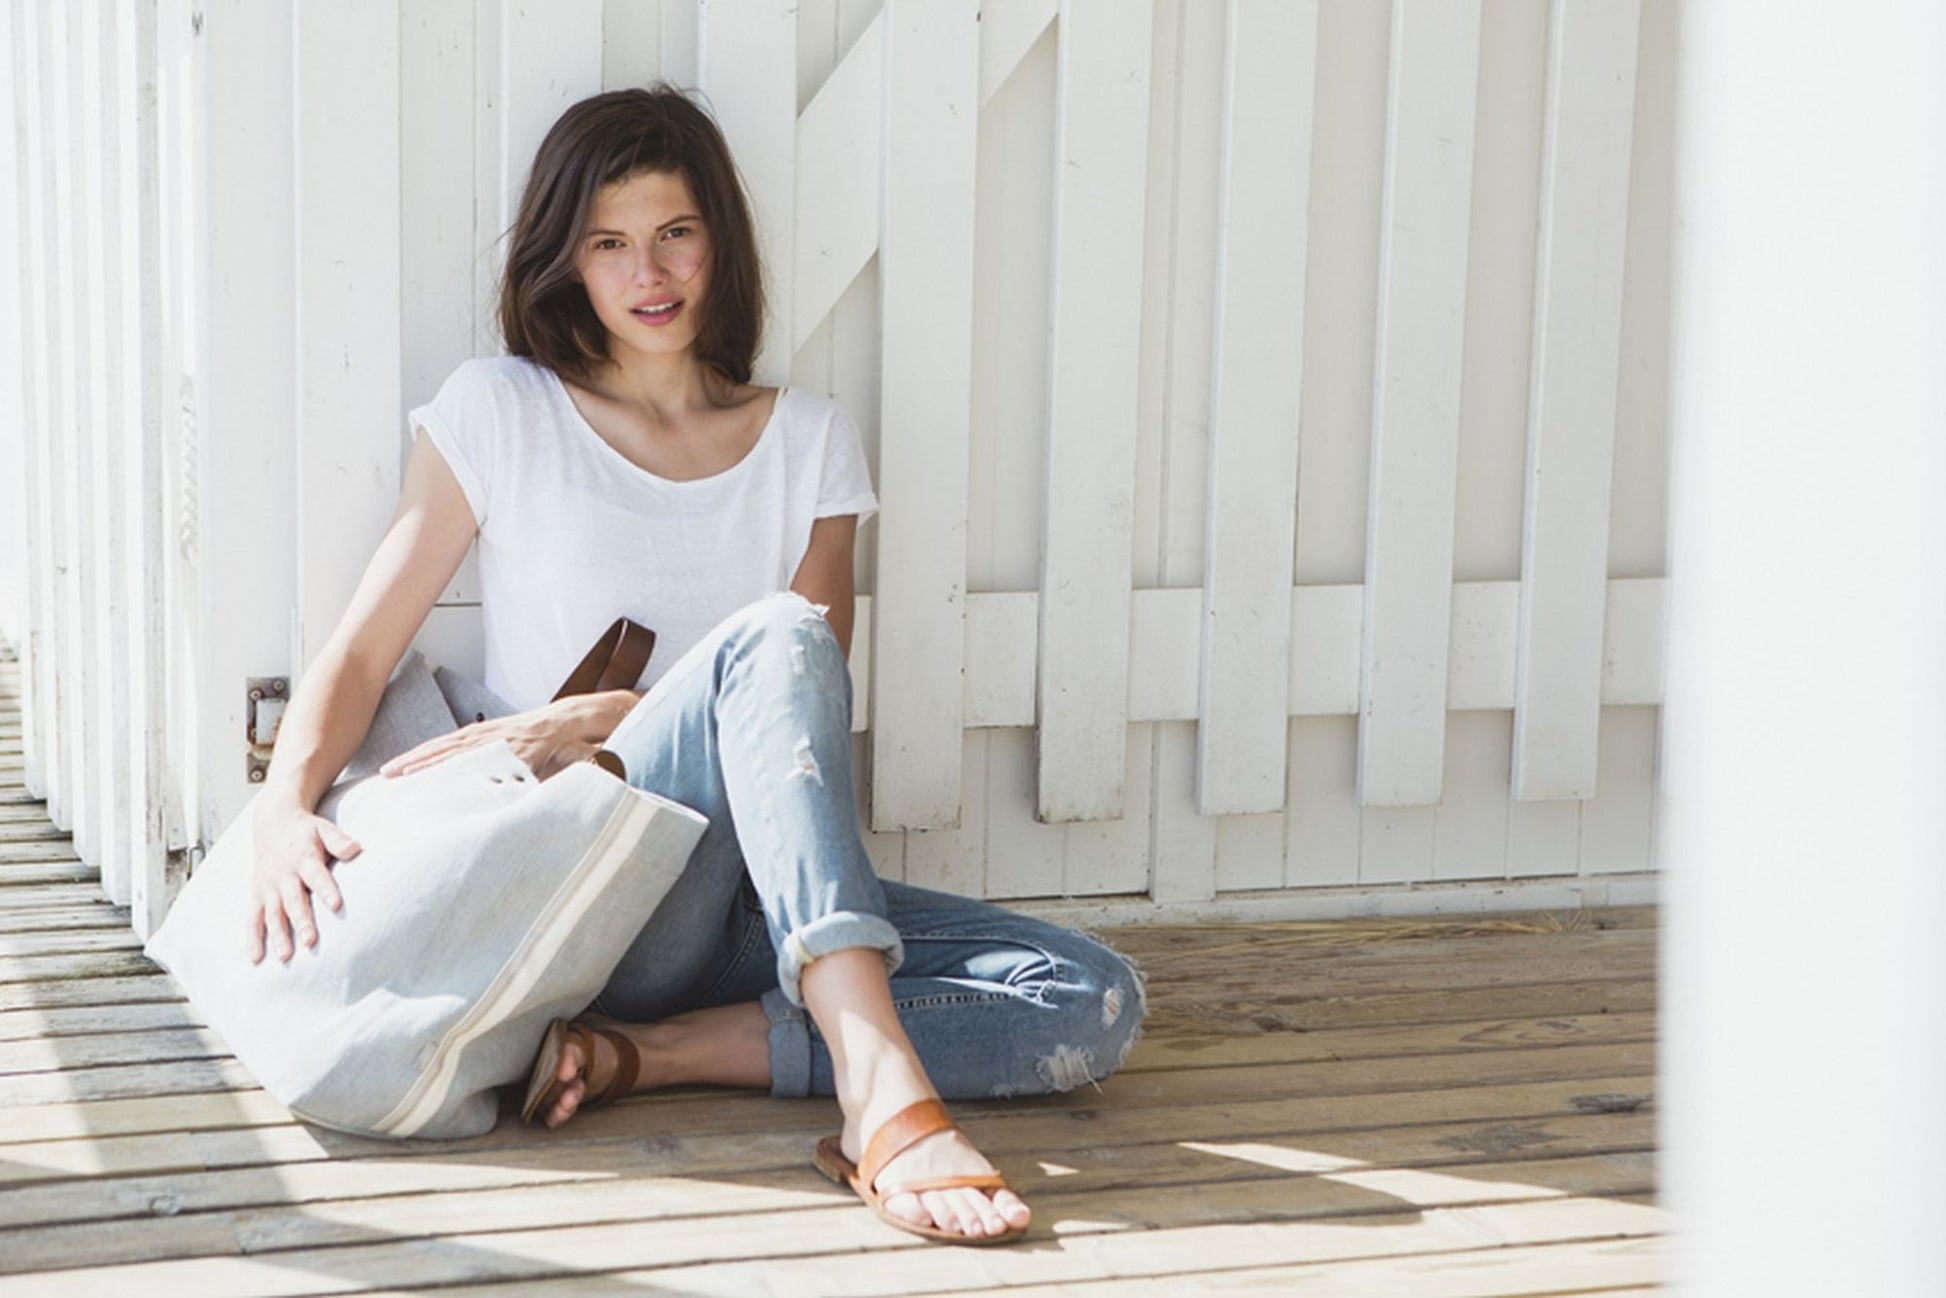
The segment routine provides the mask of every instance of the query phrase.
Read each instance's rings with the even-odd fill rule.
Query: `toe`
[[[915,1225],[937,1224],[922,1202],[920,1196],[912,1193],[898,1193],[889,1196],[883,1200],[883,1208],[892,1214]]]

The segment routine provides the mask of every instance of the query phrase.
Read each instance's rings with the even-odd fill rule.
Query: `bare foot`
[[[689,1012],[652,1024],[630,1024],[592,1014],[582,1016],[576,1023],[621,1034],[636,1047],[640,1067],[631,1094],[672,1085],[693,1083],[769,1088],[768,1019],[760,1005],[753,1002]],[[556,1070],[557,1093],[551,1103],[535,1112],[536,1118],[552,1129],[570,1120],[591,1095],[601,1095],[615,1076],[621,1061],[614,1043],[593,1032],[593,1059],[589,1059],[574,1038],[565,1043]]]
[[[1012,1190],[1002,1189],[991,1192],[969,1186],[914,1194],[896,1192],[900,1184],[961,1175],[988,1175],[996,1170],[959,1130],[949,1130],[929,1136],[894,1157],[878,1175],[874,1188],[893,1191],[882,1201],[887,1211],[913,1223],[971,1237],[995,1236],[1028,1226],[1032,1210]],[[858,1124],[847,1119],[840,1141],[846,1156],[856,1164],[864,1147]]]
[[[620,1064],[619,1055],[614,1045],[599,1033],[590,1033],[593,1043],[593,1060],[586,1058],[578,1040],[572,1036],[564,1043],[555,1076],[558,1086],[552,1103],[537,1110],[535,1117],[550,1128],[558,1127],[573,1117],[589,1094],[599,1094],[608,1086]],[[596,1016],[585,1016],[579,1023],[618,1032],[635,1042],[639,1052],[642,1046],[629,1025]],[[646,1056],[642,1076],[638,1076],[636,1089],[642,1089],[649,1069]]]

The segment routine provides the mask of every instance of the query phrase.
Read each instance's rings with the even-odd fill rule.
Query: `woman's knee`
[[[848,666],[823,609],[794,592],[786,591],[761,598],[732,615],[726,628],[725,646],[736,660],[773,668],[808,681],[824,677],[848,676]]]

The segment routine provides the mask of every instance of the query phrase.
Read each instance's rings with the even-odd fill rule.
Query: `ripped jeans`
[[[682,658],[630,712],[605,743],[625,764],[630,782],[698,810],[711,822],[685,869],[617,967],[594,1008],[624,1021],[649,1022],[708,1006],[759,1001],[767,1015],[773,1095],[834,1094],[831,1054],[802,1005],[798,978],[812,960],[836,950],[863,946],[884,952],[895,1008],[935,1086],[948,1100],[1064,1091],[1103,1078],[1122,1064],[1145,1010],[1140,979],[1128,962],[1098,941],[986,903],[878,879],[860,838],[851,770],[851,677],[826,619],[800,596],[784,593],[761,600],[729,617]]]

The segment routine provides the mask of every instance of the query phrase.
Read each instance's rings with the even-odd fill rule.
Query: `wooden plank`
[[[967,523],[970,444],[979,11],[973,0],[892,0],[884,14],[884,202],[879,247],[884,350],[878,479],[884,505],[880,520],[873,660],[890,668],[873,681],[871,826],[876,830],[945,828],[959,824],[966,640]],[[806,156],[802,163],[815,174],[820,160]]]
[[[1115,820],[1065,825],[1065,851],[1063,869],[1064,895],[1071,897],[1142,894],[1147,891],[1153,874],[1151,864],[1152,782],[1154,726],[1131,726],[1125,746],[1124,791],[1124,816]]]
[[[1522,802],[1515,799],[1508,807],[1508,877],[1514,879],[1569,876],[1578,871],[1580,858],[1581,804],[1573,801]]]
[[[1317,5],[1232,0],[1228,10],[1220,238],[1208,457],[1209,525],[1203,607],[1197,800],[1203,815],[1282,812],[1285,802],[1298,437],[1310,152],[1317,32]]]
[[[292,665],[291,612],[297,601],[296,446],[291,435],[266,435],[266,427],[287,429],[296,416],[296,278],[290,271],[266,276],[264,267],[295,267],[297,218],[291,52],[295,35],[293,7],[218,0],[207,5],[198,53],[204,72],[197,122],[184,128],[202,134],[205,224],[198,230],[208,348],[197,350],[193,396],[197,504],[192,555],[197,606],[188,621],[195,654],[196,760],[200,821],[189,829],[194,841],[213,842],[248,799],[247,679],[288,673]]]
[[[221,1039],[208,1032],[184,1029],[110,1033],[20,1041],[0,1041],[0,1075],[44,1074],[102,1067],[227,1058],[230,1052]]]
[[[0,1010],[74,1008],[127,1003],[180,1002],[181,993],[172,980],[164,975],[146,972],[127,976],[72,979],[45,984],[19,983],[0,985]]]
[[[98,903],[107,904],[98,887],[92,883],[82,884],[55,883],[38,885],[16,885],[0,887],[0,911],[12,913],[28,913],[44,907],[66,907]]]
[[[110,928],[70,929],[65,931],[0,935],[0,958],[90,951],[140,949],[142,940],[126,928]]]
[[[644,0],[638,3],[604,4],[602,14],[602,89],[612,90],[652,84],[662,77],[662,0]]]
[[[41,117],[41,25],[39,0],[24,0],[7,8],[12,92],[12,158],[18,206],[18,268],[19,382],[21,394],[21,540],[25,545],[25,627],[19,628],[19,646],[25,655],[14,686],[23,733],[34,737],[23,764],[23,777],[37,797],[47,794],[61,739],[53,712],[53,672],[41,646],[41,631],[53,616],[53,565],[50,561],[49,476],[46,442],[51,422],[51,361],[47,323],[47,219],[45,131]]]
[[[885,110],[886,28],[883,19],[875,19],[864,35],[845,54],[797,119],[795,149],[799,164],[818,176],[818,183],[795,187],[792,263],[796,277],[791,310],[793,349],[802,349],[880,246],[885,185],[886,128],[891,124]]]
[[[28,863],[8,863],[0,866],[0,890],[18,886],[32,886],[63,883],[90,883],[97,879],[99,872],[77,860],[54,860]]]
[[[129,925],[129,914],[125,909],[101,903],[64,907],[0,908],[0,934],[41,933],[71,930],[126,930]]]
[[[81,1101],[140,1099],[218,1091],[248,1091],[256,1089],[256,1079],[239,1063],[230,1059],[208,1058],[167,1062],[109,1066],[61,1072],[23,1073],[0,1077],[0,1109]]]
[[[127,1133],[265,1127],[292,1122],[289,1112],[263,1092],[254,1089],[143,1096],[139,1098],[64,1102],[8,1109],[6,1125],[0,1128],[0,1148],[28,1142],[64,1139],[100,1140]]]
[[[485,296],[497,267],[477,251],[476,211],[495,176],[483,186],[474,142],[474,82],[476,57],[475,0],[434,0],[401,7],[397,59],[411,74],[401,78],[398,92],[401,226],[399,256],[402,294],[398,311],[401,366],[399,399],[406,410],[430,400],[458,363],[488,348],[476,345],[475,301]],[[459,576],[441,602],[477,598],[477,574]],[[610,6],[603,15],[610,24],[642,11],[642,6]],[[383,424],[398,440],[404,435],[397,410]]]
[[[85,952],[80,954],[9,957],[0,957],[0,984],[38,983],[53,980],[108,978],[137,976],[153,972],[156,967],[138,952]]]
[[[215,1174],[116,1186],[121,1204],[167,1202],[177,1210],[212,1211],[205,1200],[229,1195],[275,1197],[250,1211],[215,1208],[246,1253],[370,1242],[382,1220],[386,1235],[468,1233],[506,1228],[573,1227],[591,1223],[764,1213],[787,1217],[795,1210],[846,1202],[801,1160],[755,1177],[719,1174],[704,1184],[682,1175],[641,1175],[633,1165],[666,1157],[602,1151],[610,1166],[603,1177],[593,1159],[557,1158],[557,1168],[456,1165],[445,1160],[400,1159],[370,1167],[296,1167],[288,1190],[260,1174]],[[1236,1206],[1256,1192],[1270,1221],[1354,1210],[1354,1200],[1376,1189],[1424,1206],[1535,1200],[1565,1193],[1641,1191],[1648,1183],[1643,1149],[1654,1128],[1637,1118],[1619,1148],[1536,1127],[1495,1137],[1524,1155],[1520,1163],[1453,1156],[1475,1132],[1413,1130],[1403,1139],[1351,1140],[1348,1147],[1379,1156],[1377,1162],[1334,1151],[1328,1155],[1251,1142],[1216,1141],[1141,1147],[1090,1172],[1063,1164],[1019,1175],[1019,1186],[1051,1213],[1105,1207],[1108,1221],[1145,1218],[1156,1225],[1235,1219]],[[32,1235],[15,1227],[10,1267],[68,1262],[104,1204],[58,1188],[6,1195],[5,1218],[18,1206]],[[82,1245],[93,1261],[109,1262],[184,1255],[168,1213],[160,1220],[124,1222],[111,1243],[93,1239]],[[1199,1179],[1198,1192],[1222,1205],[1212,1214],[1160,1205],[1187,1175]],[[1548,1155],[1535,1160],[1531,1146],[1550,1146]],[[1600,1156],[1573,1152],[1591,1142]],[[326,1199],[333,1188],[354,1197]],[[1291,1175],[1266,1176],[1265,1165]],[[278,1202],[287,1195],[305,1206]]]
[[[1366,568],[1359,774],[1360,799],[1371,808],[1436,805],[1441,795],[1449,643],[1456,466],[1480,4],[1394,0],[1372,426],[1370,521]],[[1387,864],[1375,877],[1416,877]],[[1400,869],[1417,853],[1396,858]]]
[[[299,221],[296,251],[297,363],[296,374],[297,574],[296,671],[306,669],[335,628],[396,506],[402,467],[400,451],[402,257],[400,46],[399,0],[360,0],[355,3],[296,9],[294,21],[296,176]]]
[[[1032,731],[1011,729],[987,731],[987,817],[984,897],[1012,899],[1063,895],[1065,880],[1066,826],[1041,822],[1034,815],[1037,768]]]
[[[1036,667],[1035,654],[1038,596],[1032,592],[977,593],[967,597],[964,660],[964,712],[967,726],[1024,727],[1033,724]],[[1132,635],[1134,653],[1141,652],[1143,617],[1138,610]],[[1182,619],[1172,619],[1165,624],[1178,627]]]
[[[151,341],[164,338],[165,269],[162,204],[163,171],[162,113],[168,93],[161,71],[165,64],[156,7],[138,5],[122,31],[120,58],[132,100],[132,193],[123,234],[133,252],[137,304],[125,315],[126,349],[140,361],[129,369],[130,449],[127,467],[128,512],[139,521],[130,596],[136,608],[130,645],[131,711],[135,718],[131,746],[131,780],[140,811],[132,820],[130,900],[134,929],[145,937],[159,925],[181,876],[170,878],[170,849],[189,844],[181,825],[179,782],[172,767],[170,645],[183,642],[177,634],[186,602],[172,593],[171,574],[181,550],[165,541],[171,507],[170,455],[177,450],[174,425],[165,424],[164,411],[176,398],[175,385],[162,382],[170,344]]]
[[[904,836],[904,882],[973,897],[988,897],[987,864],[990,854],[988,848],[987,767],[988,735],[968,730],[961,737],[962,754],[959,767],[964,777],[962,814],[959,825],[950,829],[915,830]]]
[[[138,310],[134,294],[138,284],[128,256],[133,247],[122,238],[124,197],[121,159],[127,143],[121,105],[131,89],[123,84],[116,53],[118,24],[130,20],[120,6],[90,0],[77,11],[77,69],[83,89],[80,113],[88,210],[84,220],[88,287],[85,301],[92,357],[86,380],[93,461],[83,489],[92,523],[86,552],[88,653],[91,688],[84,702],[100,747],[93,760],[97,812],[87,842],[108,896],[124,904],[130,896],[132,802],[128,737],[135,723],[129,712],[128,619],[129,534],[123,481],[132,433],[125,401],[127,368],[140,353],[127,351],[125,321]]]
[[[1364,818],[1356,797],[1356,724],[1348,717],[1296,717],[1290,723],[1290,787],[1287,797],[1284,887],[1342,886],[1357,883]],[[1355,705],[1355,674],[1351,677]]]
[[[62,1009],[38,1008],[0,1011],[0,1042],[12,1042],[45,1038],[51,1039],[88,1034],[119,1033],[137,1034],[153,1029],[172,1029],[202,1026],[202,1016],[185,1003],[161,1002],[126,1006],[92,1006]]]
[[[1433,876],[1440,879],[1502,878],[1506,870],[1510,792],[1509,779],[1511,718],[1504,712],[1453,712],[1447,719],[1446,789],[1435,816]]]
[[[1385,136],[1389,38],[1388,5],[1367,4],[1320,6],[1316,107],[1317,121],[1331,126],[1316,132],[1313,148],[1314,185],[1310,213],[1306,313],[1312,320],[1329,320],[1332,327],[1307,329],[1302,364],[1300,471],[1295,573],[1300,586],[1361,582],[1365,566],[1376,299]],[[1356,715],[1356,684],[1347,714]]]
[[[602,0],[562,0],[545,6],[478,0],[475,23],[475,120],[479,130],[475,170],[480,195],[475,230],[476,331],[473,354],[493,352],[491,322],[497,307],[495,276],[506,260],[501,236],[511,229],[534,155],[546,133],[567,107],[602,89]]]
[[[966,596],[965,716],[968,727],[1016,727],[1031,722],[1036,676],[1031,630],[1039,614],[1040,597],[1033,591],[976,591]],[[1131,723],[1197,719],[1200,610],[1204,593],[1194,586],[1133,590],[1130,602],[1128,716]],[[1363,586],[1347,584],[1292,589],[1289,716],[1357,716]],[[1452,587],[1448,701],[1455,710],[1488,711],[1512,709],[1515,698],[1518,582],[1465,582]],[[1665,581],[1659,578],[1611,581],[1604,703],[1612,706],[1660,703],[1662,690]],[[862,692],[870,686],[869,645],[861,639],[854,647],[854,678]]]
[[[751,199],[770,305],[756,367],[757,382],[788,382],[793,350],[792,323],[795,318],[795,250],[791,227],[795,204],[797,162],[796,7],[785,0],[733,4],[718,2],[699,5],[698,81],[734,154]]]
[[[1114,819],[1122,814],[1127,741],[1128,641],[1134,445],[1126,433],[1136,419],[1141,309],[1142,213],[1146,174],[1146,141],[1127,123],[1147,121],[1151,13],[1133,14],[1105,0],[1063,0],[1059,48],[1053,274],[1046,480],[1060,489],[1048,492],[1040,585],[1040,668],[1037,701],[1036,817],[1048,822]]]
[[[1319,1263],[1300,1259],[1279,1266],[1237,1268],[1214,1266],[1158,1277],[1109,1277],[1088,1281],[1065,1281],[1056,1286],[1028,1285],[1008,1288],[1009,1298],[1048,1298],[1055,1294],[1107,1298],[1166,1298],[1195,1293],[1328,1293],[1337,1298],[1389,1298],[1406,1293],[1418,1298],[1568,1298],[1569,1294],[1622,1298],[1653,1293],[1671,1268],[1655,1239],[1631,1238],[1508,1246],[1397,1257],[1380,1256]],[[698,1281],[696,1271],[686,1270],[662,1276],[699,1295],[735,1292]],[[954,1298],[984,1290],[956,1290],[937,1297]],[[495,1287],[492,1292],[508,1295],[517,1291]],[[490,1290],[478,1288],[459,1291],[482,1294]],[[1618,1288],[1617,1282],[1648,1287]]]
[[[50,819],[70,828],[74,822],[74,746],[72,680],[63,656],[70,637],[69,490],[71,444],[67,382],[72,328],[62,304],[73,301],[61,274],[62,252],[70,223],[58,164],[66,149],[57,128],[66,88],[55,26],[61,6],[37,2],[23,12],[32,25],[21,48],[29,50],[22,82],[31,100],[30,141],[26,149],[32,254],[22,265],[32,268],[33,321],[28,333],[39,339],[37,403],[29,435],[40,470],[38,497],[44,505],[35,552],[42,593],[40,622],[29,628],[28,652],[44,682],[42,785]]]
[[[1321,1031],[1265,1030],[1188,1032],[1189,1017],[1175,1011],[1153,1025],[1145,1023],[1144,1035],[1124,1067],[1125,1072],[1218,1068],[1327,1059],[1377,1058],[1408,1054],[1461,1054],[1479,1050],[1519,1047],[1545,1049],[1560,1045],[1602,1042],[1646,1044],[1655,1041],[1654,1014],[1640,1012],[1493,1021],[1339,1028]]]
[[[1584,875],[1644,871],[1654,867],[1654,830],[1655,792],[1658,776],[1659,710],[1654,708],[1605,708],[1602,722],[1600,794],[1580,805],[1580,870]]]
[[[1552,983],[1486,983],[1457,988],[1444,997],[1409,985],[1344,988],[1322,996],[1235,987],[1199,996],[1179,997],[1157,992],[1150,995],[1150,1017],[1155,1033],[1251,1035],[1289,1031],[1304,1033],[1358,1026],[1403,1026],[1442,1022],[1472,1022],[1497,1016],[1528,1018],[1628,1013],[1654,1007],[1655,979],[1646,976],[1586,977],[1567,974]]]
[[[903,1270],[907,1259],[938,1272],[943,1261],[963,1283],[966,1262],[879,1223],[851,1206],[785,1212],[557,1226],[276,1252],[257,1257],[218,1257],[43,1272],[0,1284],[0,1292],[26,1292],[24,1285],[134,1290],[156,1295],[296,1294],[314,1292],[321,1274],[336,1288],[439,1285],[494,1279],[529,1279],[586,1269],[664,1268],[756,1257],[799,1258],[877,1248]],[[1460,1204],[1371,1215],[1370,1198],[1339,1187],[1331,1207],[1303,1201],[1304,1189],[1320,1182],[1286,1180],[1224,1196],[1179,1196],[1167,1205],[1132,1194],[1106,1205],[1103,1215],[1070,1222],[1059,1250],[998,1250],[981,1258],[989,1277],[1092,1278],[1102,1275],[1112,1254],[1116,1267],[1165,1272],[1183,1269],[1185,1260],[1216,1255],[1237,1266],[1420,1252],[1446,1252],[1477,1247],[1483,1237],[1510,1244],[1656,1234],[1665,1227],[1655,1208],[1603,1197],[1534,1199],[1531,1192],[1497,1204],[1487,1187]],[[1586,1169],[1592,1195],[1629,1182],[1598,1166]],[[814,1193],[825,1202],[837,1196],[828,1186]]]
[[[1656,705],[1664,699],[1667,634],[1667,579],[1615,579],[1608,583],[1605,621],[1603,705]]]
[[[1059,0],[984,0],[981,11],[980,82],[979,103],[982,109],[991,101],[1054,20],[1059,8]]]
[[[69,1160],[87,1149],[80,1143],[12,1147],[22,1171],[0,1195],[0,1228],[67,1225],[150,1214],[150,1205],[161,1200],[180,1214],[319,1204],[308,1242],[324,1243],[345,1226],[345,1211],[359,1217],[402,1196],[463,1195],[490,1208],[509,1189],[649,1181],[664,1186],[684,1175],[736,1183],[744,1202],[760,1184],[796,1191],[805,1172],[798,1132],[735,1141],[688,1132],[670,1146],[638,1141],[423,1155],[409,1154],[234,1167],[205,1166],[203,1151],[174,1134],[146,1141],[153,1170],[136,1163],[134,1141],[101,1142],[99,1161]],[[1561,1162],[1592,1154],[1636,1154],[1653,1146],[1654,1114],[1553,1116],[1520,1123],[1434,1123],[1334,1134],[1329,1158],[1384,1169],[1466,1167],[1488,1157]],[[1261,1163],[1247,1156],[1222,1159],[1214,1142],[1253,1135],[1199,1123],[1181,1140],[1061,1149],[1058,1162],[1016,1167],[1009,1179],[1025,1194],[1069,1198],[1138,1186],[1188,1185],[1262,1179]],[[1027,1118],[992,1128],[1005,1145],[984,1144],[1008,1163],[1033,1155],[1032,1139],[1048,1140],[1052,1122]],[[95,1173],[88,1181],[52,1186],[30,1172],[45,1166]],[[232,1218],[244,1235],[263,1232],[271,1213]],[[1310,1165],[1283,1169],[1300,1176],[1334,1171],[1324,1155],[1310,1155]],[[92,1261],[118,1260],[94,1242],[85,1249]],[[305,1241],[286,1226],[277,1241],[286,1247]],[[640,1213],[644,1199],[620,1206],[621,1216]],[[151,1241],[139,1241],[130,1252],[146,1251]]]
[[[7,115],[4,137],[0,137],[0,189],[5,195],[0,230],[8,256],[0,262],[0,298],[13,305],[0,327],[6,361],[4,453],[17,468],[5,492],[12,587],[0,604],[8,628],[0,636],[0,682],[0,711],[8,721],[10,739],[21,737],[23,703],[30,713],[37,702],[30,663],[25,678],[15,655],[28,646],[28,629],[37,622],[37,564],[32,561],[39,512],[38,464],[31,419],[38,377],[31,359],[38,344],[30,329],[29,241],[26,137],[31,130],[24,67],[34,46],[24,45],[16,30],[33,18],[19,5],[9,7],[7,21],[0,23],[0,103]]]
[[[1522,561],[1519,693],[1515,716],[1513,792],[1522,800],[1593,797],[1598,763],[1603,639],[1630,163],[1640,0],[1581,6],[1557,0],[1550,9],[1547,120],[1535,298],[1535,333],[1529,417],[1528,475]]]

